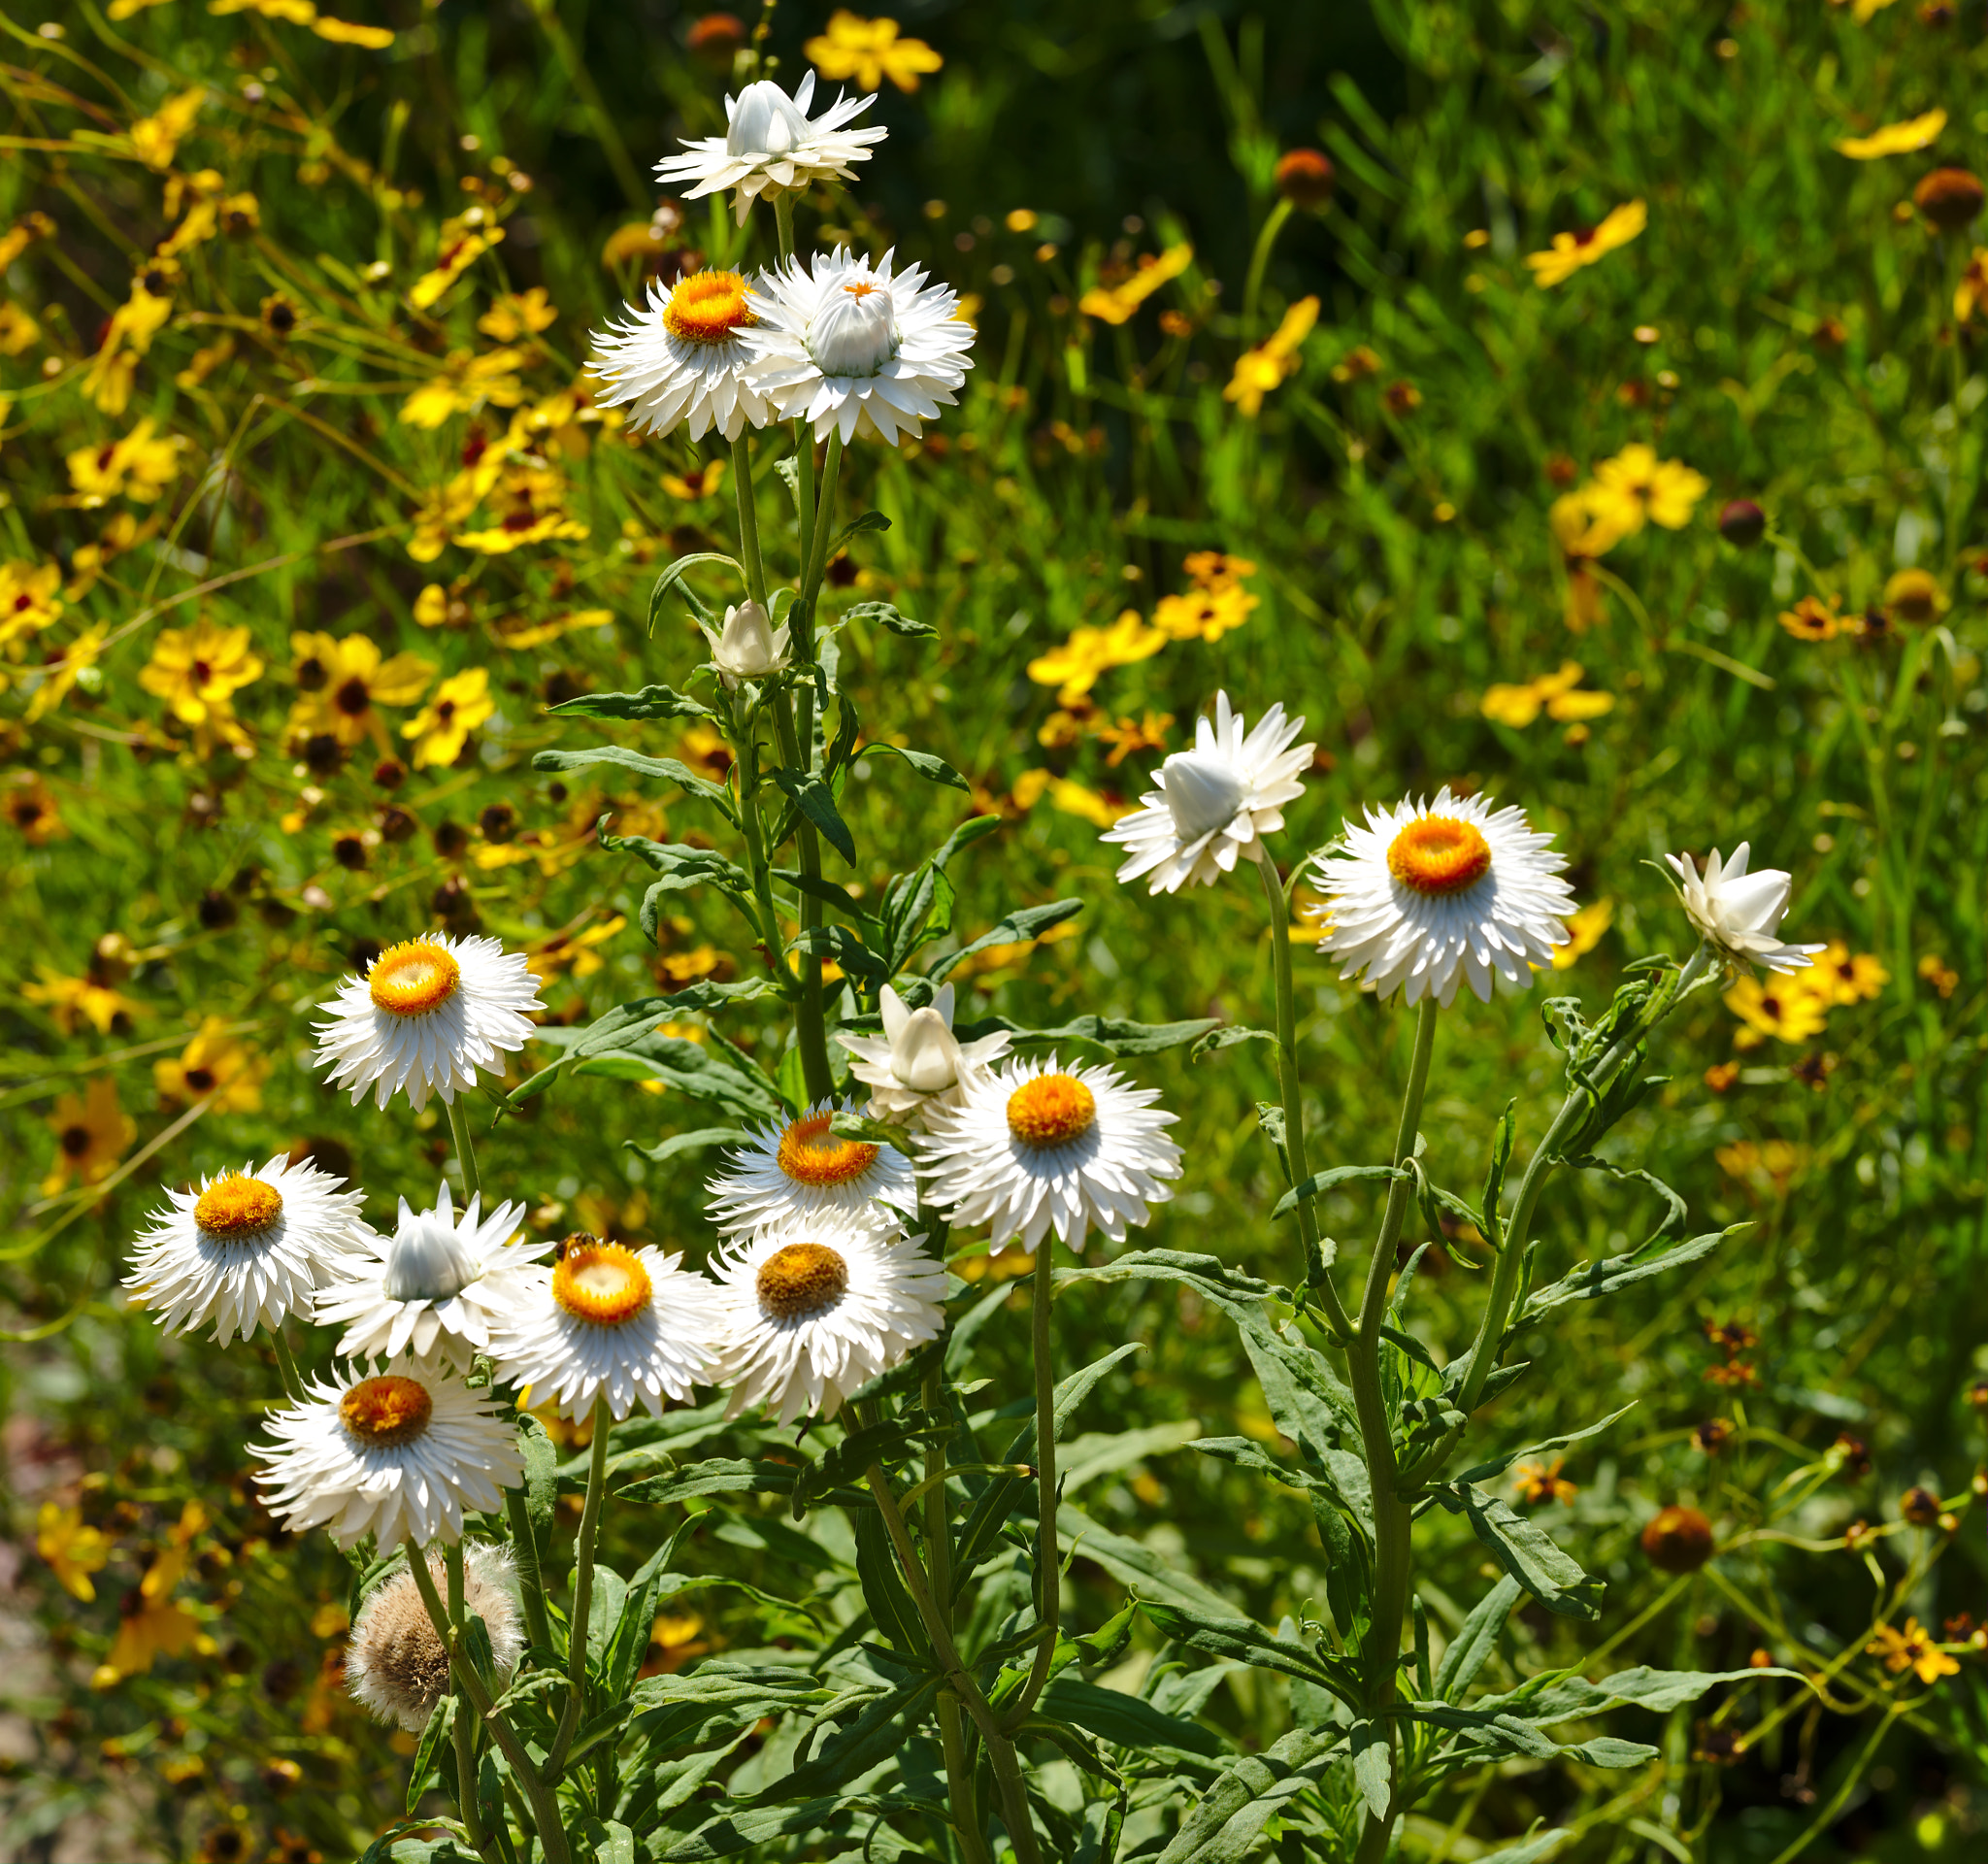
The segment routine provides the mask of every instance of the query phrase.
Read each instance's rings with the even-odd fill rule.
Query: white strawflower
[[[845,1397],[901,1361],[910,1350],[943,1332],[946,1276],[943,1265],[918,1250],[923,1236],[906,1237],[896,1225],[782,1225],[760,1232],[719,1253],[712,1263],[722,1290],[722,1333],[712,1380],[732,1388],[727,1416],[764,1403],[783,1427],[808,1415],[833,1418]]]
[[[351,1630],[345,1653],[345,1677],[349,1693],[380,1722],[394,1722],[410,1733],[420,1734],[449,1685],[449,1659],[411,1572],[403,1570],[369,1594]],[[464,1611],[482,1619],[489,1636],[500,1690],[508,1683],[525,1645],[514,1589],[515,1581],[510,1549],[493,1544],[474,1543],[464,1547]],[[446,1567],[440,1555],[428,1555],[428,1569],[437,1596],[447,1601]]]
[[[930,1005],[910,1011],[892,985],[883,985],[878,1002],[884,1032],[881,1037],[838,1032],[836,1039],[852,1055],[851,1074],[873,1090],[868,1111],[872,1117],[892,1121],[920,1119],[927,1108],[956,1105],[961,1077],[1005,1055],[1011,1045],[1011,1036],[1003,1030],[962,1045],[953,1033],[955,987],[949,982],[939,987]]]
[[[747,600],[744,605],[728,605],[720,631],[699,624],[712,649],[712,659],[728,689],[736,689],[742,679],[760,679],[790,664],[789,641],[791,625],[784,623],[774,630],[765,610],[756,601]]]
[[[1060,1069],[1053,1055],[1043,1061],[1016,1061],[965,1079],[958,1106],[930,1114],[920,1154],[927,1170],[927,1196],[960,1227],[987,1226],[995,1253],[1012,1239],[1033,1252],[1050,1228],[1067,1246],[1077,1249],[1092,1227],[1112,1242],[1122,1242],[1129,1225],[1143,1225],[1150,1219],[1149,1206],[1173,1195],[1165,1181],[1179,1176],[1181,1151],[1163,1132],[1176,1116],[1154,1109],[1157,1092],[1134,1087],[1109,1065]]]
[[[1150,874],[1149,893],[1174,892],[1189,882],[1212,884],[1246,853],[1254,855],[1259,838],[1283,826],[1282,806],[1303,793],[1298,774],[1311,763],[1314,744],[1292,745],[1306,720],[1286,718],[1281,704],[1274,704],[1245,737],[1243,716],[1232,711],[1225,693],[1217,691],[1214,717],[1197,720],[1195,748],[1168,756],[1137,810],[1107,829],[1102,839],[1124,846],[1130,852],[1115,876],[1122,883]]]
[[[736,440],[746,426],[765,427],[774,416],[765,398],[744,373],[757,351],[751,334],[757,319],[745,280],[736,271],[708,269],[683,278],[667,290],[651,279],[648,303],[593,337],[592,370],[608,386],[596,399],[604,406],[630,404],[628,424],[635,433],[666,434],[684,424],[694,442],[714,426],[727,441]]]
[[[782,1222],[865,1222],[878,1203],[908,1212],[916,1209],[916,1182],[912,1162],[891,1146],[840,1137],[831,1130],[835,1113],[854,1110],[855,1101],[818,1103],[785,1125],[748,1129],[749,1144],[726,1154],[727,1170],[708,1182],[713,1218],[729,1237]]]
[[[312,1381],[302,1401],[270,1415],[266,1425],[277,1444],[254,1446],[265,1469],[255,1480],[268,1490],[267,1509],[296,1531],[323,1526],[343,1550],[371,1533],[382,1554],[406,1539],[416,1547],[460,1539],[465,1512],[491,1512],[500,1505],[502,1490],[523,1480],[514,1421],[461,1380],[404,1355],[375,1373],[348,1364],[338,1381]]]
[[[763,275],[753,297],[760,323],[751,379],[782,416],[812,420],[816,440],[836,430],[845,444],[859,433],[892,444],[921,434],[922,424],[955,402],[970,363],[974,327],[955,316],[959,302],[948,286],[925,284],[926,273],[915,264],[894,274],[891,251],[874,266],[867,256],[840,248]]]
[[[847,127],[874,101],[870,96],[840,97],[817,117],[808,116],[814,90],[814,73],[809,72],[791,98],[778,83],[766,79],[747,85],[737,97],[726,97],[728,130],[726,136],[683,141],[686,153],[660,161],[654,173],[665,183],[693,183],[683,193],[690,200],[733,186],[737,223],[744,224],[754,199],[783,191],[801,191],[816,182],[855,179],[852,164],[869,158],[872,147],[888,134],[884,126]]]
[[[1676,887],[1691,921],[1700,934],[1729,959],[1781,973],[1806,968],[1825,948],[1822,944],[1794,945],[1781,942],[1777,932],[1790,901],[1791,874],[1772,868],[1748,874],[1750,844],[1741,842],[1724,863],[1717,848],[1710,852],[1702,878],[1688,854],[1665,856],[1677,876]]]
[[[685,1402],[698,1382],[708,1382],[711,1357],[718,1336],[718,1292],[713,1282],[652,1247],[637,1248],[581,1235],[566,1239],[558,1263],[530,1269],[516,1306],[493,1328],[491,1349],[500,1378],[554,1400],[561,1415],[576,1419],[588,1415],[598,1396],[605,1394],[613,1418],[626,1418],[638,1403],[660,1416],[665,1399]]]
[[[317,1024],[316,1063],[331,1063],[331,1084],[349,1088],[354,1104],[372,1087],[378,1109],[405,1086],[413,1110],[419,1112],[435,1092],[447,1104],[457,1090],[475,1087],[479,1070],[502,1073],[501,1053],[519,1049],[534,1031],[528,1014],[542,1008],[537,982],[520,954],[507,953],[495,939],[436,934],[388,947],[362,976],[346,979],[328,1007],[331,1020]]]
[[[446,1182],[431,1212],[414,1212],[402,1198],[396,1231],[391,1238],[371,1237],[363,1253],[351,1257],[315,1298],[314,1318],[320,1324],[347,1327],[337,1352],[352,1358],[386,1358],[408,1351],[425,1359],[440,1355],[466,1372],[477,1353],[489,1351],[492,1325],[523,1298],[526,1268],[549,1245],[513,1244],[525,1211],[522,1204],[507,1203],[480,1216],[478,1197],[458,1216]]]
[[[1496,810],[1480,797],[1456,797],[1445,787],[1427,805],[1407,799],[1389,812],[1369,808],[1365,826],[1348,825],[1340,844],[1316,857],[1315,881],[1326,899],[1316,915],[1325,921],[1319,949],[1337,958],[1348,979],[1360,976],[1384,998],[1402,986],[1410,1005],[1432,995],[1446,1008],[1466,979],[1478,999],[1489,1002],[1495,985],[1525,988],[1535,968],[1550,965],[1552,947],[1566,941],[1565,919],[1574,909],[1574,895],[1558,875],[1567,862],[1550,849],[1551,836],[1531,830],[1518,807]]]
[[[125,1284],[139,1304],[157,1315],[169,1334],[215,1322],[215,1341],[224,1346],[262,1327],[275,1331],[292,1312],[309,1318],[314,1291],[341,1273],[354,1254],[376,1240],[361,1218],[362,1194],[312,1164],[277,1155],[264,1164],[203,1179],[200,1189],[167,1190],[168,1206],[152,1214],[150,1229],[138,1237]]]

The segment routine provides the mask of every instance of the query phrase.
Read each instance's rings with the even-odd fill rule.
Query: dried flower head
[[[1914,189],[1913,203],[1931,223],[1942,232],[1958,232],[1970,224],[1980,213],[1985,194],[1981,181],[1967,170],[1946,166],[1926,174]]]
[[[1666,1573],[1686,1574],[1700,1570],[1711,1557],[1716,1548],[1711,1524],[1705,1514],[1694,1508],[1673,1505],[1660,1510],[1644,1527],[1640,1544],[1653,1566]]]
[[[1301,208],[1319,208],[1331,200],[1336,184],[1336,169],[1330,158],[1316,149],[1302,148],[1289,150],[1279,158],[1274,171],[1274,186],[1280,197]]]
[[[395,1722],[414,1734],[422,1731],[448,1683],[448,1659],[411,1573],[404,1570],[370,1594],[352,1629],[346,1655],[346,1679],[350,1693],[381,1722]],[[507,1548],[474,1543],[465,1548],[464,1610],[483,1619],[501,1680],[508,1680],[523,1648],[511,1556]],[[430,1557],[429,1570],[440,1595],[446,1590],[442,1558]]]
[[[1914,1485],[1902,1496],[1900,1504],[1901,1516],[1907,1521],[1917,1526],[1931,1526],[1938,1521],[1941,1512],[1941,1504],[1938,1497],[1922,1485]]]

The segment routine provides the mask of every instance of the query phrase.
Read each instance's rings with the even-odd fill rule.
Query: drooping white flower
[[[293,1163],[280,1154],[262,1165],[204,1179],[199,1189],[168,1190],[168,1207],[152,1213],[151,1228],[138,1238],[125,1285],[173,1333],[215,1322],[215,1340],[224,1346],[262,1327],[274,1330],[293,1312],[309,1317],[315,1291],[341,1274],[361,1250],[377,1241],[359,1215],[364,1197],[308,1161]]]
[[[695,1384],[709,1381],[710,1363],[719,1336],[718,1289],[706,1276],[680,1268],[680,1256],[582,1237],[568,1238],[557,1265],[540,1265],[528,1271],[518,1302],[492,1329],[491,1353],[501,1378],[554,1401],[561,1415],[577,1419],[589,1414],[597,1397],[605,1395],[612,1417],[624,1419],[638,1404],[659,1416],[665,1400],[687,1401]]]
[[[347,978],[328,1006],[331,1020],[317,1024],[316,1063],[331,1063],[331,1084],[349,1088],[355,1104],[370,1087],[381,1110],[405,1085],[412,1108],[420,1112],[433,1092],[447,1104],[457,1090],[475,1086],[479,1070],[501,1072],[500,1054],[519,1048],[534,1031],[527,1014],[542,1008],[537,982],[521,954],[507,953],[495,939],[436,934],[388,947],[362,976]]]
[[[592,370],[607,385],[597,398],[602,405],[630,404],[629,426],[635,433],[666,434],[684,424],[693,442],[713,426],[728,441],[736,440],[746,426],[764,427],[774,417],[770,406],[746,374],[757,351],[752,333],[758,320],[745,281],[738,272],[707,269],[681,279],[666,292],[657,281],[650,281],[647,306],[629,309],[625,319],[593,336]]]
[[[374,1237],[315,1298],[315,1319],[320,1324],[348,1328],[336,1350],[350,1358],[384,1358],[410,1351],[425,1359],[440,1355],[466,1372],[477,1353],[489,1351],[492,1325],[523,1298],[526,1268],[549,1245],[512,1244],[525,1213],[523,1204],[507,1203],[480,1216],[478,1197],[458,1216],[446,1182],[431,1212],[414,1212],[402,1198],[396,1231],[391,1238]]]
[[[712,1216],[729,1238],[785,1221],[858,1223],[873,1220],[873,1206],[882,1204],[907,1213],[916,1208],[916,1182],[911,1162],[891,1146],[840,1137],[831,1130],[835,1113],[854,1110],[854,1101],[818,1104],[791,1122],[747,1130],[749,1144],[726,1154],[727,1170],[709,1181]]]
[[[736,688],[743,679],[760,679],[790,664],[790,624],[784,623],[774,629],[765,611],[757,602],[749,600],[742,605],[728,605],[720,631],[699,624],[712,649],[712,659],[727,688]]]
[[[1792,881],[1787,871],[1769,869],[1748,873],[1750,844],[1741,842],[1726,861],[1714,848],[1701,877],[1688,853],[1665,856],[1677,876],[1676,888],[1695,929],[1726,957],[1743,964],[1758,964],[1773,972],[1785,973],[1807,967],[1826,947],[1821,944],[1783,944],[1777,930],[1788,909]]]
[[[302,1400],[271,1415],[266,1423],[275,1445],[256,1445],[268,1511],[297,1531],[322,1526],[343,1549],[372,1533],[382,1554],[405,1540],[417,1548],[461,1539],[464,1513],[494,1511],[503,1491],[523,1480],[514,1422],[494,1406],[486,1392],[474,1391],[459,1378],[405,1355],[376,1372],[348,1363],[334,1381],[313,1380]]]
[[[944,1331],[944,1266],[919,1251],[922,1236],[907,1238],[896,1225],[783,1224],[761,1231],[720,1252],[711,1263],[722,1290],[723,1331],[712,1381],[732,1387],[728,1417],[764,1403],[783,1426],[808,1414],[832,1418],[846,1396],[900,1362],[911,1349]]]
[[[420,1734],[449,1685],[449,1660],[411,1572],[403,1569],[369,1594],[351,1629],[344,1656],[348,1691],[380,1722],[394,1722],[410,1733]],[[463,1601],[466,1614],[481,1617],[488,1633],[500,1690],[508,1682],[525,1645],[514,1590],[515,1579],[510,1549],[498,1545],[475,1543],[465,1546]],[[440,1555],[428,1555],[429,1573],[438,1597],[447,1598],[446,1568]]]
[[[1250,732],[1223,692],[1216,693],[1214,717],[1197,720],[1195,748],[1168,756],[1140,807],[1108,829],[1102,837],[1130,850],[1116,877],[1121,882],[1150,875],[1149,893],[1174,892],[1189,882],[1212,884],[1245,853],[1254,855],[1259,837],[1283,826],[1282,806],[1303,793],[1298,775],[1312,761],[1313,744],[1293,745],[1305,718],[1286,719],[1281,703],[1273,705]]]
[[[1489,1001],[1495,987],[1524,988],[1534,968],[1550,965],[1552,948],[1568,938],[1564,922],[1575,908],[1572,890],[1557,877],[1566,865],[1546,834],[1532,831],[1516,806],[1494,811],[1482,797],[1456,797],[1445,787],[1428,804],[1406,800],[1386,812],[1370,807],[1366,825],[1348,825],[1340,846],[1317,856],[1314,881],[1323,894],[1321,950],[1336,957],[1347,978],[1363,978],[1384,998],[1400,986],[1410,1005],[1432,995],[1446,1008],[1465,980],[1480,1000]]]
[[[868,1111],[872,1117],[893,1121],[921,1118],[926,1109],[956,1104],[961,1077],[993,1062],[1008,1051],[1011,1038],[1004,1030],[962,1045],[953,1033],[955,991],[950,982],[941,985],[929,1005],[911,1011],[890,984],[883,985],[879,998],[882,1037],[838,1032],[836,1040],[852,1054],[851,1074],[873,1089]]]
[[[658,180],[674,185],[691,182],[683,196],[690,200],[733,186],[737,223],[744,224],[754,199],[783,191],[801,191],[817,182],[854,179],[853,163],[869,159],[873,147],[888,135],[884,126],[847,127],[871,104],[871,96],[840,97],[815,118],[808,115],[814,93],[814,74],[810,71],[791,97],[773,80],[758,80],[726,101],[728,131],[724,137],[683,140],[686,153],[662,160],[654,170]]]
[[[1014,1239],[1032,1252],[1050,1229],[1068,1246],[1077,1249],[1092,1227],[1111,1242],[1123,1242],[1128,1226],[1147,1223],[1151,1205],[1173,1195],[1167,1181],[1180,1175],[1180,1149],[1163,1131],[1176,1116],[1154,1109],[1157,1092],[1136,1088],[1113,1069],[1100,1065],[1061,1070],[1054,1056],[1039,1061],[1011,1061],[1003,1069],[978,1072],[964,1080],[958,1106],[929,1115],[927,1138],[920,1147],[928,1198],[961,1227],[987,1227],[993,1252]]]
[[[923,422],[937,417],[942,405],[953,405],[971,360],[974,327],[955,316],[959,302],[948,286],[925,284],[926,273],[915,265],[894,272],[891,251],[876,264],[844,247],[765,274],[755,288],[758,358],[749,368],[752,381],[782,416],[812,420],[817,440],[836,430],[845,444],[859,433],[892,444],[920,435]]]

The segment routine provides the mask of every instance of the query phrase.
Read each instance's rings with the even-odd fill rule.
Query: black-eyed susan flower
[[[712,1216],[727,1236],[738,1237],[779,1223],[860,1222],[871,1219],[878,1204],[908,1213],[916,1208],[917,1192],[911,1161],[892,1146],[841,1137],[831,1129],[835,1113],[856,1109],[853,1099],[845,1103],[819,1103],[786,1123],[748,1129],[748,1145],[726,1152],[724,1168],[708,1182]]]
[[[1646,204],[1640,198],[1613,209],[1593,228],[1553,234],[1549,250],[1526,255],[1525,262],[1534,275],[1535,283],[1543,287],[1557,286],[1579,270],[1637,238],[1647,226]]]
[[[489,695],[487,670],[477,666],[444,680],[415,717],[402,726],[402,736],[414,744],[411,761],[415,768],[451,765],[461,753],[469,734],[495,715],[495,700]]]
[[[689,183],[683,198],[692,199],[733,188],[737,222],[743,225],[755,198],[803,191],[817,183],[854,180],[854,163],[870,159],[871,150],[888,134],[882,125],[855,128],[848,126],[872,104],[869,95],[840,99],[815,117],[809,115],[815,88],[814,72],[806,73],[792,97],[772,80],[759,80],[726,100],[728,126],[725,136],[684,141],[685,153],[666,159],[655,166],[656,179],[668,184]]]
[[[226,1017],[216,1015],[204,1018],[198,1031],[179,1057],[163,1057],[153,1062],[153,1082],[162,1099],[172,1104],[211,1099],[213,1112],[254,1112],[262,1107],[261,1086],[270,1072],[270,1063],[230,1033]]]
[[[369,636],[357,632],[338,640],[323,632],[298,632],[291,639],[299,694],[285,730],[294,739],[327,734],[347,749],[371,736],[383,753],[388,743],[376,707],[406,706],[418,701],[436,673],[436,663],[410,651],[386,657]]]
[[[352,1627],[345,1655],[345,1679],[351,1695],[378,1720],[418,1735],[449,1687],[450,1657],[435,1629],[414,1578],[404,1570],[369,1594]],[[469,1543],[464,1548],[463,1602],[465,1613],[481,1618],[490,1641],[499,1689],[507,1683],[525,1646],[515,1591],[516,1581],[509,1548],[485,1543]],[[447,1585],[443,1559],[430,1555],[429,1572],[439,1597]]]
[[[1707,855],[1703,875],[1687,853],[1665,856],[1673,871],[1680,899],[1694,927],[1723,956],[1741,965],[1758,964],[1773,972],[1803,971],[1825,948],[1821,945],[1785,945],[1776,934],[1790,903],[1792,879],[1785,870],[1764,869],[1749,874],[1750,844],[1741,842],[1726,859],[1716,848]]]
[[[73,1181],[88,1186],[99,1182],[113,1172],[138,1134],[135,1121],[121,1110],[115,1079],[107,1073],[93,1077],[83,1094],[59,1096],[48,1121],[56,1141],[53,1162],[41,1187],[45,1196],[55,1196]]]

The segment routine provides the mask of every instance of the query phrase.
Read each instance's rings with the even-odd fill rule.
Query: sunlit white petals
[[[778,192],[802,190],[817,182],[854,179],[854,163],[868,160],[874,146],[886,138],[884,126],[848,127],[875,101],[870,96],[840,97],[817,116],[809,116],[814,89],[814,73],[807,73],[791,98],[777,83],[762,79],[727,100],[728,133],[722,137],[684,140],[685,153],[660,161],[654,172],[659,180],[674,186],[690,183],[682,192],[691,200],[732,186],[737,222],[743,224],[755,199]]]
[[[602,406],[628,405],[628,424],[633,433],[667,434],[683,425],[694,442],[713,428],[727,441],[736,440],[746,427],[764,428],[774,416],[770,405],[745,374],[757,352],[754,335],[755,316],[745,281],[737,273],[706,271],[688,276],[668,288],[651,279],[646,307],[629,307],[622,319],[593,336],[592,369],[605,385],[597,397]]]
[[[709,1182],[713,1218],[730,1237],[780,1222],[871,1221],[877,1204],[910,1213],[916,1208],[916,1181],[911,1160],[889,1145],[841,1138],[831,1129],[835,1113],[855,1110],[855,1101],[820,1102],[793,1121],[749,1130],[748,1145],[726,1154],[726,1169]]]
[[[712,650],[712,660],[728,688],[736,688],[742,680],[758,680],[790,664],[790,625],[784,622],[775,630],[764,609],[751,599],[742,605],[728,605],[720,630],[699,623]]]
[[[1446,787],[1428,804],[1406,800],[1388,812],[1370,808],[1365,825],[1347,825],[1340,845],[1316,857],[1314,882],[1326,899],[1315,912],[1325,924],[1319,949],[1336,957],[1346,977],[1360,979],[1385,998],[1400,988],[1411,1005],[1430,995],[1447,1007],[1465,981],[1480,1000],[1489,1001],[1495,989],[1526,988],[1534,968],[1550,965],[1552,947],[1566,941],[1565,921],[1574,909],[1574,895],[1559,876],[1566,859],[1551,850],[1551,836],[1531,830],[1518,807],[1494,810],[1482,797],[1455,797]]]
[[[1011,1035],[1001,1030],[963,1045],[953,1033],[955,987],[949,982],[939,987],[929,1005],[911,1011],[890,984],[880,991],[881,1037],[838,1031],[836,1040],[850,1052],[852,1077],[871,1088],[870,1116],[891,1122],[922,1120],[928,1109],[957,1105],[961,1078],[997,1060],[1011,1048]]]
[[[1773,972],[1789,972],[1807,967],[1826,947],[1821,944],[1797,945],[1781,942],[1777,930],[1789,905],[1792,881],[1787,871],[1769,869],[1748,873],[1750,844],[1741,842],[1724,861],[1717,848],[1710,852],[1702,877],[1688,854],[1666,855],[1676,876],[1677,890],[1695,929],[1725,956],[1741,964],[1758,964]]]
[[[167,1190],[168,1206],[152,1214],[151,1226],[136,1242],[125,1284],[139,1304],[156,1315],[169,1333],[215,1323],[214,1339],[222,1345],[262,1328],[276,1329],[292,1312],[309,1317],[315,1290],[338,1275],[356,1254],[377,1241],[360,1216],[363,1195],[312,1164],[278,1155],[265,1164],[205,1178],[198,1189]]]
[[[1174,892],[1188,883],[1211,884],[1245,856],[1254,857],[1260,838],[1283,826],[1282,806],[1303,794],[1300,774],[1312,763],[1313,744],[1293,745],[1305,718],[1286,718],[1281,704],[1274,704],[1248,732],[1223,692],[1216,693],[1214,717],[1198,720],[1194,748],[1167,758],[1138,809],[1106,830],[1103,840],[1126,847],[1128,855],[1115,876],[1122,882],[1149,876],[1149,893]]]

